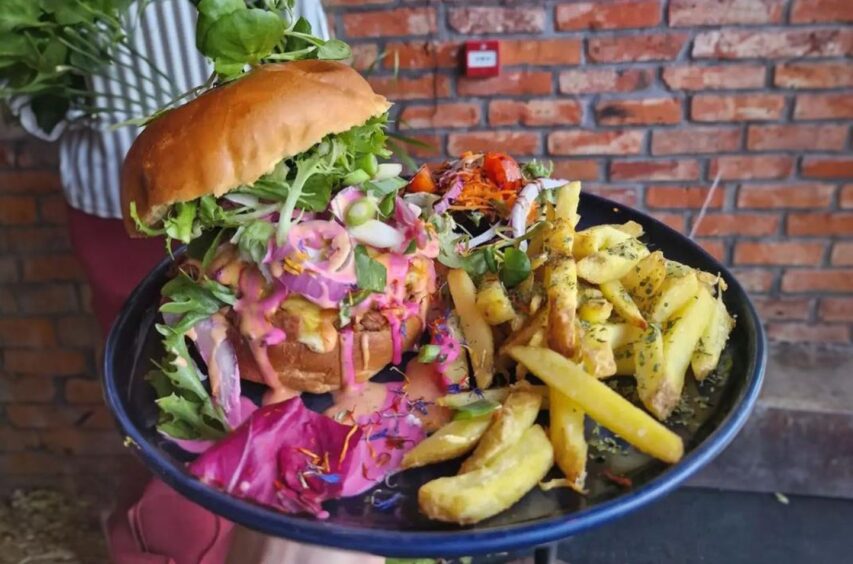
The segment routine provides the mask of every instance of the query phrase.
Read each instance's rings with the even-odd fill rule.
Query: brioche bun
[[[277,345],[266,347],[270,363],[278,375],[280,383],[289,389],[314,393],[324,393],[344,388],[344,361],[340,338],[330,352],[315,353],[302,343],[287,340]],[[372,330],[356,327],[353,332],[352,360],[355,371],[356,382],[365,382],[387,365],[392,362],[393,350],[391,328],[387,325],[380,329]],[[242,379],[261,383],[265,382],[248,348],[242,347],[237,350]],[[417,317],[409,317],[405,323],[406,328],[401,341],[402,350],[410,350],[420,337],[423,330],[421,322]]]
[[[193,200],[206,195],[220,196],[242,185],[252,184],[280,161],[305,151],[329,135],[343,132],[385,112],[391,105],[384,97],[375,93],[365,79],[349,66],[333,61],[306,60],[286,63],[262,65],[238,80],[215,89],[155,119],[138,136],[127,155],[122,169],[122,205],[125,227],[131,236],[140,236],[129,213],[130,203],[134,201],[139,219],[147,225],[154,225],[162,218],[171,204]]]

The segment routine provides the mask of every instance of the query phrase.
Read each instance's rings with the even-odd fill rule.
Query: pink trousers
[[[129,462],[123,478],[116,506],[107,520],[108,543],[111,562],[118,564],[223,564],[226,560],[234,527],[232,523],[213,514],[185,499],[158,480],[154,479],[137,464]],[[105,334],[133,289],[166,254],[163,239],[131,239],[126,233],[121,221],[95,217],[69,208],[69,233],[74,252],[84,269],[91,288],[93,310]]]

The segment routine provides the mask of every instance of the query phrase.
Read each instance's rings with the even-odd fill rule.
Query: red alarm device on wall
[[[496,40],[475,40],[465,42],[465,55],[464,59],[465,67],[465,77],[481,78],[498,76],[500,64],[499,51],[499,42]]]

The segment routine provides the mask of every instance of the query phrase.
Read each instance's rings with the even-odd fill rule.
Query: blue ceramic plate
[[[153,472],[186,497],[235,522],[264,533],[308,543],[397,557],[450,557],[522,549],[552,542],[620,517],[668,493],[708,463],[726,447],[746,421],[760,390],[766,361],[765,338],[760,321],[745,291],[729,272],[695,243],[653,218],[600,197],[584,194],[580,202],[581,226],[635,220],[645,227],[644,239],[651,248],[661,249],[667,257],[710,272],[720,272],[728,285],[725,303],[737,320],[717,376],[699,386],[689,377],[684,406],[672,428],[684,438],[687,453],[677,465],[669,466],[642,456],[595,428],[588,430],[600,446],[589,466],[588,495],[581,496],[562,488],[545,493],[536,488],[509,510],[476,526],[460,527],[429,521],[417,512],[417,488],[431,478],[455,473],[458,461],[405,472],[365,495],[324,504],[331,516],[325,521],[285,514],[228,496],[197,481],[183,469],[188,455],[155,433],[156,410],[153,393],[143,376],[163,353],[154,327],[161,286],[166,282],[170,264],[165,260],[134,291],[109,335],[105,357],[105,395],[122,432],[138,445],[137,454]],[[634,486],[627,489],[606,476],[605,468],[630,478]],[[306,404],[319,410],[328,399],[322,396],[306,396]],[[630,392],[630,378],[615,382]],[[246,385],[248,395],[258,397],[259,389]],[[392,497],[395,503],[381,504]]]

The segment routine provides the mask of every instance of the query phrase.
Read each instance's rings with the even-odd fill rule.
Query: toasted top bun
[[[329,135],[343,132],[385,112],[391,105],[384,97],[375,93],[365,79],[348,65],[330,61],[307,60],[285,63],[263,65],[236,81],[213,90],[155,119],[138,137],[127,154],[122,171],[122,206],[126,230],[132,235],[139,235],[129,212],[131,202],[135,202],[139,218],[148,226],[162,219],[171,204],[193,200],[206,195],[220,196],[240,186],[253,183],[282,160],[305,151]]]

